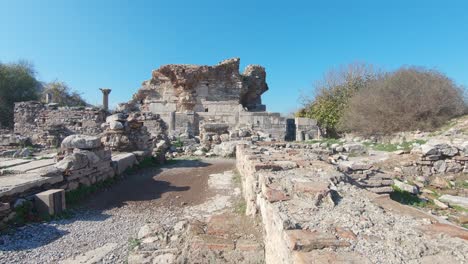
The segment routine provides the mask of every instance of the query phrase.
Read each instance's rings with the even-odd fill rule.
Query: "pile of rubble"
[[[244,144],[252,144],[258,142],[271,142],[275,141],[270,134],[255,130],[250,127],[245,127],[229,130],[229,125],[224,123],[215,123],[212,122],[201,125],[200,136],[190,136],[190,133],[183,133],[177,136],[173,135],[172,138],[172,149],[171,147],[172,156],[184,155],[189,156],[203,156],[210,157],[214,156],[227,157],[234,157],[236,145],[243,143]]]
[[[360,187],[368,190],[375,193],[380,194],[389,193],[393,192],[392,186],[394,182],[392,175],[387,174],[383,172],[378,168],[375,167],[371,164],[358,163],[352,162],[348,162],[344,161],[339,163],[338,168],[339,170],[348,176],[352,183]]]
[[[51,168],[49,168],[45,175],[50,176],[56,174],[63,175],[64,179],[60,189],[73,190],[82,185],[88,186],[97,182],[105,180],[114,176],[115,174],[113,169],[111,166],[111,152],[103,147],[99,137],[79,135],[73,135],[66,138],[63,141],[61,145],[63,152],[57,157],[58,163]]]
[[[25,146],[31,146],[31,142],[30,138],[21,135],[15,134],[11,131],[5,130],[0,130],[0,157],[27,157],[31,155],[31,150]]]
[[[167,129],[165,124],[158,115],[147,114],[143,113],[131,113],[129,114],[117,113],[106,118],[106,122],[102,126],[104,130],[101,136],[104,146],[113,151],[122,152],[136,152],[137,156],[145,158],[144,157],[152,156],[161,161],[165,161],[165,154],[169,146],[169,141],[167,135]],[[150,131],[146,125],[151,125]]]
[[[459,144],[451,144],[443,142],[433,141],[426,142],[427,143],[413,149],[411,153],[420,154],[420,159],[415,162],[402,167],[403,173],[407,175],[421,175],[428,176],[437,174],[452,173],[468,172],[468,142],[463,142]]]

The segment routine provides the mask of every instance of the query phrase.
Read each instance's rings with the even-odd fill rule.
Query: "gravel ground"
[[[105,245],[107,243],[118,243],[117,247],[106,259],[105,263],[124,263],[127,257],[130,239],[134,237],[140,227],[150,220],[158,219],[164,224],[169,224],[181,216],[176,207],[171,210],[160,208],[149,210],[145,213],[135,213],[130,206],[119,207],[101,212],[97,211],[77,211],[75,216],[71,219],[56,221],[49,223],[28,225],[19,229],[11,235],[5,235],[0,238],[0,263],[56,263],[61,260],[74,256]]]
[[[135,175],[131,175],[118,183],[109,190],[97,194],[80,209],[76,209],[74,216],[70,219],[42,223],[30,224],[20,228],[10,234],[0,236],[0,263],[56,263],[74,256],[79,256],[91,250],[113,243],[117,244],[110,254],[106,254],[103,263],[126,263],[131,239],[136,237],[139,228],[149,222],[158,222],[162,225],[169,226],[183,218],[187,210],[186,206],[197,206],[209,198],[208,189],[208,175],[215,173],[219,173],[232,169],[234,165],[234,160],[210,160],[208,161],[184,161],[163,169],[147,169]]]

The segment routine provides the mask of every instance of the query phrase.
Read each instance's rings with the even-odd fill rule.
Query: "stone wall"
[[[61,141],[67,136],[73,134],[77,134],[96,135],[102,132],[101,124],[105,123],[106,112],[98,108],[80,107],[59,107],[55,104],[43,104],[39,102],[31,101],[15,103],[14,116],[15,125],[14,126],[14,132],[31,138],[34,144],[40,144],[46,146],[59,146]]]
[[[135,155],[131,153],[123,153],[111,156],[111,151],[104,148],[100,137],[79,135],[72,135],[62,140],[61,149],[54,160],[49,159],[33,160],[28,163],[25,161],[18,166],[9,167],[1,171],[0,184],[0,230],[4,227],[9,220],[12,220],[15,213],[14,208],[24,201],[28,200],[33,201],[35,194],[52,189],[62,189],[67,192],[75,190],[81,186],[89,186],[104,181],[122,173],[128,168],[138,163]],[[21,170],[17,167],[22,167]]]
[[[430,141],[425,144],[415,147],[411,152],[418,155],[419,159],[413,162],[408,162],[400,168],[402,174],[407,175],[428,177],[429,176],[450,173],[448,174],[464,173],[468,173],[468,142],[463,142],[459,144],[448,143],[446,142]]]
[[[222,61],[218,65],[210,66],[186,65],[165,65],[153,71],[151,80],[143,82],[142,86],[129,103],[122,105],[122,110],[131,111],[138,109],[143,112],[151,112],[159,115],[169,126],[169,133],[177,135],[185,133],[195,136],[199,135],[201,123],[224,123],[228,125],[230,130],[238,129],[244,127],[249,127],[255,130],[270,134],[272,138],[279,140],[294,140],[294,130],[293,121],[283,117],[278,113],[272,113],[266,112],[266,107],[262,103],[261,96],[268,88],[266,81],[266,72],[263,67],[256,65],[248,65],[243,73],[239,73],[239,58]]]
[[[319,139],[321,135],[320,136],[320,131],[318,125],[317,126],[317,121],[309,118],[300,117],[296,117],[295,120],[295,125],[296,141],[302,141],[306,140]]]

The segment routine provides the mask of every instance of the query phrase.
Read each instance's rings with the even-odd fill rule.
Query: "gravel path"
[[[76,210],[75,215],[70,219],[62,220],[39,224],[31,224],[18,229],[12,234],[0,236],[0,263],[56,263],[73,256],[77,256],[110,243],[116,244],[111,254],[107,254],[103,263],[125,263],[127,257],[131,239],[135,237],[140,227],[149,222],[158,222],[163,225],[170,225],[184,217],[184,207],[201,204],[209,197],[207,185],[208,175],[232,169],[234,165],[234,160],[210,160],[206,161],[185,161],[160,169],[150,168],[125,178],[110,189],[97,194],[80,208]]]

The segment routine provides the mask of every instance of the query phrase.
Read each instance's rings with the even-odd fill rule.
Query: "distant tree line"
[[[76,92],[71,90],[65,82],[55,81],[48,83],[42,83],[36,79],[36,71],[31,63],[24,61],[20,61],[15,63],[0,63],[0,127],[13,128],[14,103],[23,101],[38,100],[45,102],[46,95],[47,93],[51,94],[54,102],[62,106],[76,106],[87,105],[84,99]]]
[[[423,130],[430,131],[444,124],[450,119],[465,113],[466,109],[465,90],[444,74],[435,70],[418,67],[403,67],[393,72],[383,72],[370,65],[364,64],[350,64],[350,65],[329,71],[322,79],[314,85],[314,93],[312,98],[303,97],[303,108],[295,114],[298,116],[315,118],[328,136],[336,136],[341,133],[351,132],[363,135],[383,135],[403,131]]]

